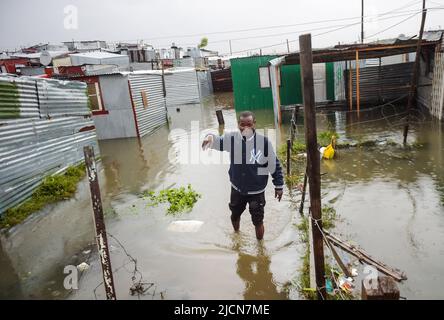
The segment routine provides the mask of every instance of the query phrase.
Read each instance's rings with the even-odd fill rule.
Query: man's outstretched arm
[[[203,150],[207,150],[208,148],[220,151],[229,151],[230,136],[232,136],[230,134],[226,133],[222,136],[220,136],[213,134],[208,134],[204,139],[202,144],[202,148]]]

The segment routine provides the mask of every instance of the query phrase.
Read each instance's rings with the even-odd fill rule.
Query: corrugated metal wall
[[[441,120],[444,119],[444,41],[441,48],[437,45],[435,55],[435,63],[433,72],[434,76],[432,84],[431,95],[431,103],[428,104],[431,115]]]
[[[340,62],[334,62],[334,83],[335,101],[342,101],[346,100],[345,86],[344,77],[344,73],[346,69],[346,63],[348,62],[342,61]]]
[[[409,63],[404,63],[381,66],[369,67],[360,69],[360,100],[363,102],[379,101],[381,102],[398,98],[404,96],[408,96],[414,63]],[[352,68],[352,95],[353,99],[356,99],[356,70]],[[346,71],[344,76],[348,85],[348,74]]]
[[[0,141],[0,214],[9,208],[18,204],[30,196],[35,189],[41,182],[43,178],[51,174],[62,171],[71,165],[78,163],[83,160],[83,146],[88,145],[93,145],[97,156],[99,151],[93,122],[90,117],[90,113],[86,97],[86,85],[80,82],[70,83],[55,80],[37,79],[22,77],[0,76]],[[48,88],[43,94],[37,88]],[[77,116],[64,116],[64,114],[77,114]],[[39,101],[43,101],[40,105],[43,110],[39,111]]]
[[[199,85],[199,90],[201,97],[206,97],[212,94],[213,93],[211,80],[211,76],[210,71],[196,71]]]
[[[300,65],[282,65],[280,74],[281,78],[280,95],[281,105],[285,106],[290,105],[302,103],[302,89],[301,78]]]
[[[171,106],[174,105],[180,105],[196,103],[200,103],[199,87],[196,73],[195,69],[187,68],[182,69],[178,68],[173,70],[168,70],[168,72],[165,72],[165,81],[167,97],[166,98],[167,105]]]
[[[67,116],[79,116],[88,115],[90,111],[88,104],[88,99],[86,93],[86,88],[84,84],[78,81],[62,81],[49,79],[47,80],[37,82],[40,111],[40,115],[50,117],[48,118]]]
[[[108,114],[101,114],[93,115],[93,118],[96,128],[97,135],[99,140],[120,138],[137,137],[136,126],[128,82],[128,75],[118,73],[120,74],[103,75],[99,76],[100,88],[101,90],[104,107]]]
[[[173,60],[173,66],[176,67],[182,67],[193,68],[195,67],[195,63],[193,58],[189,57],[186,58],[176,59]]]
[[[137,74],[131,73],[128,77],[131,89],[131,93],[135,109],[137,125],[140,137],[142,137],[148,134],[158,127],[166,123],[167,121],[167,114],[166,105],[163,88],[162,76],[153,74]],[[147,99],[147,104],[145,107],[143,100],[143,94],[145,94]]]

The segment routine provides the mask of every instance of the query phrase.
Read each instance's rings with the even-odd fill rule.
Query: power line
[[[359,21],[357,22],[341,26],[338,28],[324,32],[312,35],[312,37],[316,37],[330,33],[345,29],[353,26],[358,25],[362,22]],[[255,48],[251,48],[234,52],[232,53],[243,53],[249,51],[255,51],[261,49],[269,48],[279,46],[287,43],[285,42],[280,42],[282,43],[278,43],[270,45]],[[373,21],[380,21],[387,20],[399,17],[406,16],[407,14],[399,14],[395,16],[386,17],[378,19],[372,20]],[[412,15],[408,14],[410,18],[413,16],[418,14],[418,10],[414,10],[417,11]],[[292,40],[288,42],[290,43],[294,43],[298,40]],[[387,14],[382,14],[378,16],[384,16]],[[305,30],[307,31],[303,31],[303,32],[310,31],[312,30]]]
[[[339,30],[346,27],[350,26],[350,24],[343,24],[339,25],[332,25],[315,28],[306,29],[302,30],[296,30],[288,32],[279,33],[262,35],[256,35],[237,38],[225,39],[221,40],[211,41],[211,44],[220,43],[224,43],[230,41],[235,41],[252,39],[272,37],[287,35],[292,34],[305,32],[309,32],[339,27],[338,31]],[[408,14],[402,14],[398,13],[397,14],[380,20],[384,20],[390,18],[395,18],[405,16]],[[185,44],[179,44],[182,46],[187,46],[195,44],[193,43],[189,43]],[[417,12],[419,10],[409,10],[408,13],[409,14],[413,12]],[[379,16],[386,16],[386,14],[382,14]],[[358,24],[358,22],[352,24]],[[367,17],[372,17],[371,15]],[[377,16],[379,15],[374,15]]]
[[[366,38],[372,38],[377,35],[382,33],[395,27],[405,22],[418,15],[420,13],[416,13],[412,15],[384,29],[369,36]]]
[[[356,16],[354,17],[350,17],[334,19],[318,20],[308,22],[304,22],[295,24],[290,24],[278,25],[263,27],[259,27],[243,29],[238,29],[223,31],[218,31],[202,33],[191,34],[185,35],[176,35],[164,36],[142,39],[145,40],[157,40],[173,38],[182,38],[203,36],[208,35],[225,34],[255,31],[270,29],[284,28],[322,23],[343,21],[347,20],[351,20],[360,19],[362,16]],[[389,14],[390,13],[413,5],[410,5],[401,7],[385,13],[381,15]],[[370,17],[373,15],[365,16],[366,17]],[[130,41],[128,40],[122,40],[125,41]],[[417,0],[414,2],[418,2]]]
[[[353,23],[328,31],[325,32],[312,35],[312,37],[315,37],[323,35],[341,30],[353,26],[360,24],[362,22],[356,22],[358,23]],[[265,48],[267,48],[279,46],[285,44],[285,43],[281,42],[283,43],[277,43],[273,45],[263,46],[265,47],[252,48],[239,51],[233,53],[241,53],[249,51],[253,51]],[[388,18],[389,17],[379,19],[371,20],[371,22],[385,20],[399,17],[408,15],[406,14],[402,14],[404,15],[399,15]],[[420,13],[423,11],[421,10],[412,15],[400,22],[398,23],[400,24]],[[440,10],[444,9],[444,7],[429,7],[428,9],[429,11],[436,10]],[[381,33],[390,29],[394,27],[399,24],[396,24],[378,33]],[[288,43],[293,43],[299,41],[297,40],[292,40]],[[385,15],[387,14],[383,14],[381,15]],[[414,10],[417,11],[419,10]],[[371,37],[366,37],[369,38]]]
[[[136,41],[143,40],[149,41],[153,40],[185,38],[211,35],[222,34],[238,33],[243,32],[256,31],[270,29],[287,28],[291,27],[307,25],[323,23],[332,22],[361,19],[361,16],[356,16],[352,17],[349,17],[333,19],[316,20],[312,21],[293,24],[273,25],[274,26],[259,27],[221,31],[208,32],[204,33],[189,34],[162,36],[157,37],[140,39],[124,40],[119,40],[123,42],[128,41]],[[415,0],[400,7],[381,14],[372,15],[364,16],[364,18],[387,15],[393,12],[401,10],[412,6],[421,1]]]

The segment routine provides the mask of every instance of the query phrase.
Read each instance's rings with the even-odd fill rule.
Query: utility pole
[[[116,300],[116,296],[113,277],[107,237],[103,212],[97,169],[95,161],[94,152],[93,148],[90,146],[85,146],[84,151],[85,163],[87,171],[90,188],[93,212],[93,215],[96,233],[96,238],[99,255],[102,268],[103,278],[103,282],[106,294],[107,300]]]
[[[364,43],[364,0],[361,0],[361,43]]]
[[[231,56],[232,54],[232,47],[231,40],[229,40],[230,54]]]
[[[408,129],[409,131],[410,114],[417,87],[417,81],[419,65],[419,61],[420,57],[422,40],[426,17],[427,11],[425,7],[427,1],[423,0],[422,15],[420,30],[419,37],[417,45],[414,68],[411,80],[411,85],[408,98],[407,111],[406,122],[404,127],[403,138],[403,143],[405,144],[407,143]]]
[[[289,41],[290,40],[286,39],[287,48],[287,52],[290,53]]]
[[[318,299],[326,299],[325,276],[322,227],[322,222],[320,180],[320,156],[317,144],[316,121],[314,90],[312,51],[311,34],[304,34],[299,37],[300,53],[300,62],[303,91],[305,132],[307,151],[307,172],[309,185],[310,207],[313,243],[314,264]]]

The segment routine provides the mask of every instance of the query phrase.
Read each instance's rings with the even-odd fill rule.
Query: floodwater
[[[322,191],[324,203],[332,205],[340,216],[340,221],[333,232],[343,239],[359,245],[375,258],[406,273],[408,279],[399,285],[401,296],[410,299],[444,299],[444,270],[442,266],[444,259],[444,192],[444,124],[428,118],[419,112],[415,112],[408,138],[409,145],[415,144],[416,148],[404,148],[400,145],[391,145],[390,142],[402,142],[403,117],[397,115],[403,111],[390,106],[361,114],[361,118],[357,120],[356,113],[330,113],[320,122],[336,129],[343,140],[376,140],[376,146],[371,148],[354,148],[340,151],[339,159],[332,161],[322,161],[321,172],[326,173],[322,180]]]
[[[293,202],[300,199],[286,191],[281,202],[274,199],[274,190],[270,180],[266,193],[264,242],[257,242],[248,211],[243,213],[240,234],[233,234],[228,206],[230,188],[226,155],[215,151],[200,152],[200,143],[205,130],[220,131],[215,115],[216,108],[224,107],[225,130],[236,130],[236,117],[231,94],[218,94],[207,99],[201,104],[169,108],[170,124],[141,139],[119,139],[100,142],[102,160],[100,181],[110,245],[117,299],[300,299],[297,290],[288,284],[297,280],[304,248],[295,225],[300,218]],[[343,239],[359,245],[376,258],[407,273],[408,279],[400,285],[401,295],[409,299],[443,298],[444,222],[444,132],[442,125],[417,113],[413,119],[408,142],[418,142],[417,148],[407,149],[386,142],[402,142],[402,111],[389,105],[372,111],[363,110],[358,118],[356,112],[330,112],[317,114],[318,130],[334,129],[343,141],[377,140],[374,147],[340,150],[338,160],[321,162],[323,203],[334,207],[340,217],[333,232]],[[52,231],[39,226],[39,219],[25,223],[24,231],[16,229],[9,239],[21,239],[21,247],[10,245],[0,250],[0,268],[2,275],[9,274],[0,283],[2,298],[34,298],[105,299],[101,270],[94,246],[94,239],[88,194],[84,192],[67,208],[55,209],[59,219],[52,218]],[[165,215],[166,206],[147,207],[147,201],[140,196],[143,191],[185,186],[189,184],[202,195],[191,212],[174,217]],[[275,135],[278,144],[286,140],[288,130],[289,115],[284,116],[284,125],[275,133],[272,111],[256,111],[258,127],[268,129],[267,133]],[[63,267],[68,264],[78,264],[85,260],[90,267],[80,275],[78,290],[67,291],[63,287]],[[202,225],[196,232],[179,232],[171,228],[171,223],[178,220],[202,221]],[[130,290],[133,274],[137,282],[142,277],[146,294],[131,296]],[[42,251],[38,259],[26,259],[18,251],[24,248]],[[297,127],[299,138],[303,138],[303,120],[300,116]],[[54,267],[34,268],[44,261]],[[33,240],[36,233],[40,235],[31,245],[26,243]],[[49,252],[54,247],[58,248],[58,255]],[[82,231],[72,227],[76,223]],[[137,260],[137,271],[133,259]]]

